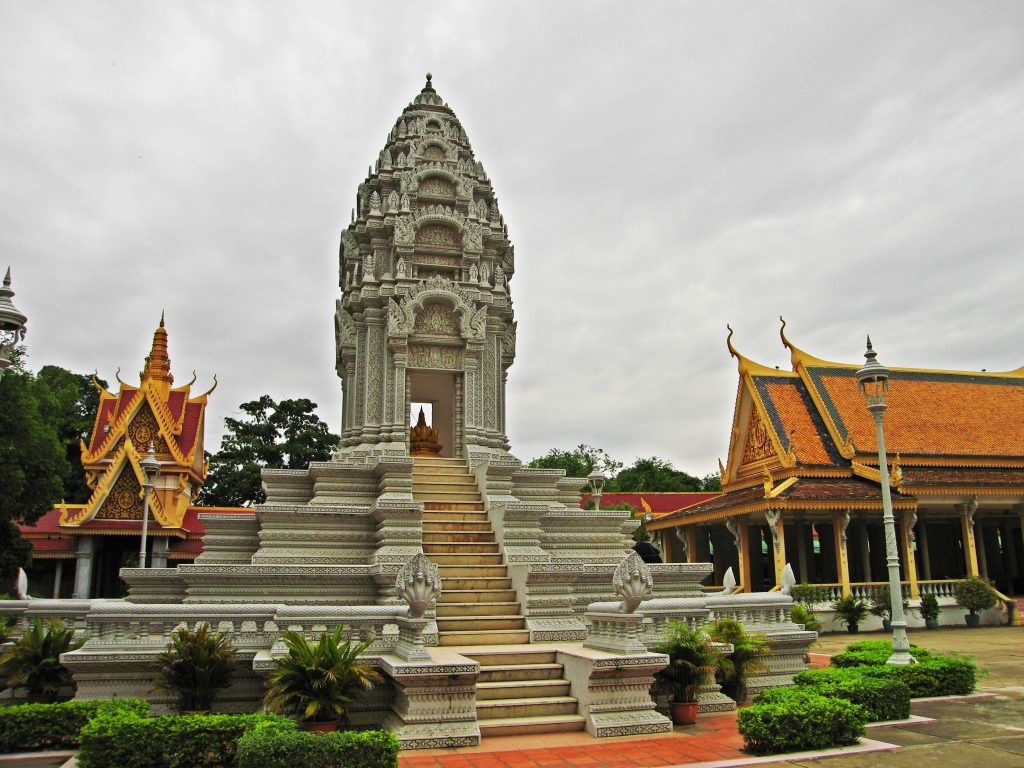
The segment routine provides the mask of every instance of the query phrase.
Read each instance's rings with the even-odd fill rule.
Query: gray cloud
[[[359,184],[399,112],[420,88],[425,70],[460,117],[497,190],[518,257],[513,290],[520,330],[519,356],[509,378],[509,422],[514,451],[523,458],[586,441],[625,459],[656,453],[697,474],[711,471],[726,448],[737,375],[724,347],[724,323],[733,322],[739,349],[763,363],[787,367],[776,318],[784,313],[792,340],[818,356],[855,362],[870,330],[886,364],[993,370],[1021,366],[1024,319],[1016,308],[1023,272],[1024,11],[1018,3],[528,3],[345,4],[107,3],[4,2],[0,38],[0,262],[13,264],[18,305],[29,314],[31,364],[55,363],[80,371],[137,372],[161,309],[166,307],[175,373],[222,380],[210,408],[214,436],[223,417],[260,394],[313,397],[330,425],[339,422],[340,390],[333,372],[332,311],[337,292],[337,244]]]

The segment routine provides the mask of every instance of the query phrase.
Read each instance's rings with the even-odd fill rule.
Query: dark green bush
[[[910,715],[911,692],[908,685],[898,677],[879,677],[863,674],[863,668],[835,669],[810,670],[799,674],[793,679],[796,685],[824,696],[846,699],[863,707],[870,722],[877,722],[907,719]]]
[[[822,696],[801,688],[778,688],[764,694],[751,707],[739,711],[737,717],[738,730],[743,737],[745,750],[754,754],[782,753],[849,745],[854,743],[865,733],[866,714],[861,707],[847,700]]]
[[[306,764],[318,768],[398,768],[398,739],[393,734],[380,731],[354,732],[339,732],[320,734],[262,728],[248,731],[238,741],[238,768],[289,768]]]
[[[908,687],[913,698],[953,695],[967,695],[974,691],[976,685],[978,672],[976,665],[966,658],[950,657],[933,657],[911,665],[888,665],[866,666],[859,668],[863,674],[873,677],[894,677],[903,681]]]
[[[249,729],[257,728],[286,732],[295,729],[294,721],[274,715],[198,715],[143,718],[133,715],[99,716],[82,728],[78,765],[83,768],[222,768],[233,765],[238,738]]]
[[[79,733],[83,726],[100,713],[111,714],[122,712],[143,716],[149,713],[149,705],[145,702],[133,699],[116,699],[107,701],[74,701],[59,703],[24,704],[0,708],[0,753],[69,749],[77,748],[79,744]]]
[[[846,648],[846,652],[872,652],[882,656],[887,660],[892,652],[892,644],[891,640],[870,640],[855,642],[848,644]],[[925,648],[911,644],[910,649],[911,654],[920,661],[923,658],[932,656],[933,654]]]

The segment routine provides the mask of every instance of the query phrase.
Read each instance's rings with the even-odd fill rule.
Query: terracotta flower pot
[[[322,722],[312,721],[304,721],[301,726],[302,730],[310,732],[318,732],[323,733],[336,731],[337,726],[337,721],[331,721]]]
[[[697,719],[698,701],[690,702],[672,702],[670,706],[672,720],[675,725],[694,725]]]

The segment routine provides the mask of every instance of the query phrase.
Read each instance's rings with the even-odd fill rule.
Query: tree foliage
[[[340,440],[315,413],[316,404],[305,398],[281,400],[278,404],[267,394],[256,400],[241,404],[240,409],[245,415],[244,419],[225,418],[226,432],[222,440],[220,451],[209,456],[209,474],[199,496],[200,504],[208,506],[239,506],[263,502],[266,498],[261,486],[261,472],[263,468],[305,469],[310,462],[328,460]]]
[[[601,471],[611,475],[618,471],[622,467],[622,463],[614,460],[606,451],[585,444],[581,444],[574,449],[570,450],[551,449],[548,453],[541,457],[533,459],[528,466],[533,468],[556,469],[564,469],[567,477],[586,477],[594,471]]]
[[[51,419],[71,470],[64,482],[63,500],[69,503],[84,503],[90,498],[91,490],[86,483],[84,471],[81,462],[80,441],[89,441],[99,403],[99,393],[89,376],[74,373],[58,366],[48,365],[42,367],[37,375],[38,382],[48,390],[51,397],[53,410]],[[98,380],[101,386],[107,387],[106,381]]]
[[[59,410],[57,399],[48,387],[24,368],[19,357],[0,379],[0,503],[0,580],[7,581],[14,577],[19,567],[27,567],[31,561],[31,547],[21,536],[15,523],[33,524],[63,497],[65,479],[70,476],[70,467],[53,423]]]
[[[606,491],[625,492],[694,492],[704,490],[704,485],[701,479],[675,469],[669,461],[656,457],[638,459],[629,467],[622,470],[606,487]]]

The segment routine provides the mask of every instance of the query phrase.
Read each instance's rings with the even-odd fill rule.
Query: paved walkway
[[[1000,627],[975,630],[948,629],[912,632],[912,642],[937,651],[970,653],[990,674],[982,678],[978,690],[990,696],[954,701],[915,702],[913,713],[931,721],[869,729],[867,737],[883,745],[864,744],[873,751],[812,759],[802,756],[771,758],[777,767],[849,768],[1024,768],[1024,627]],[[741,752],[742,741],[736,730],[734,713],[702,716],[696,726],[677,727],[671,735],[600,740],[579,733],[492,738],[473,748],[408,752],[401,755],[400,768],[652,768],[665,766],[734,765],[764,762]],[[856,639],[882,639],[881,633],[868,633],[857,636],[826,635],[814,651],[829,655],[840,650]]]

